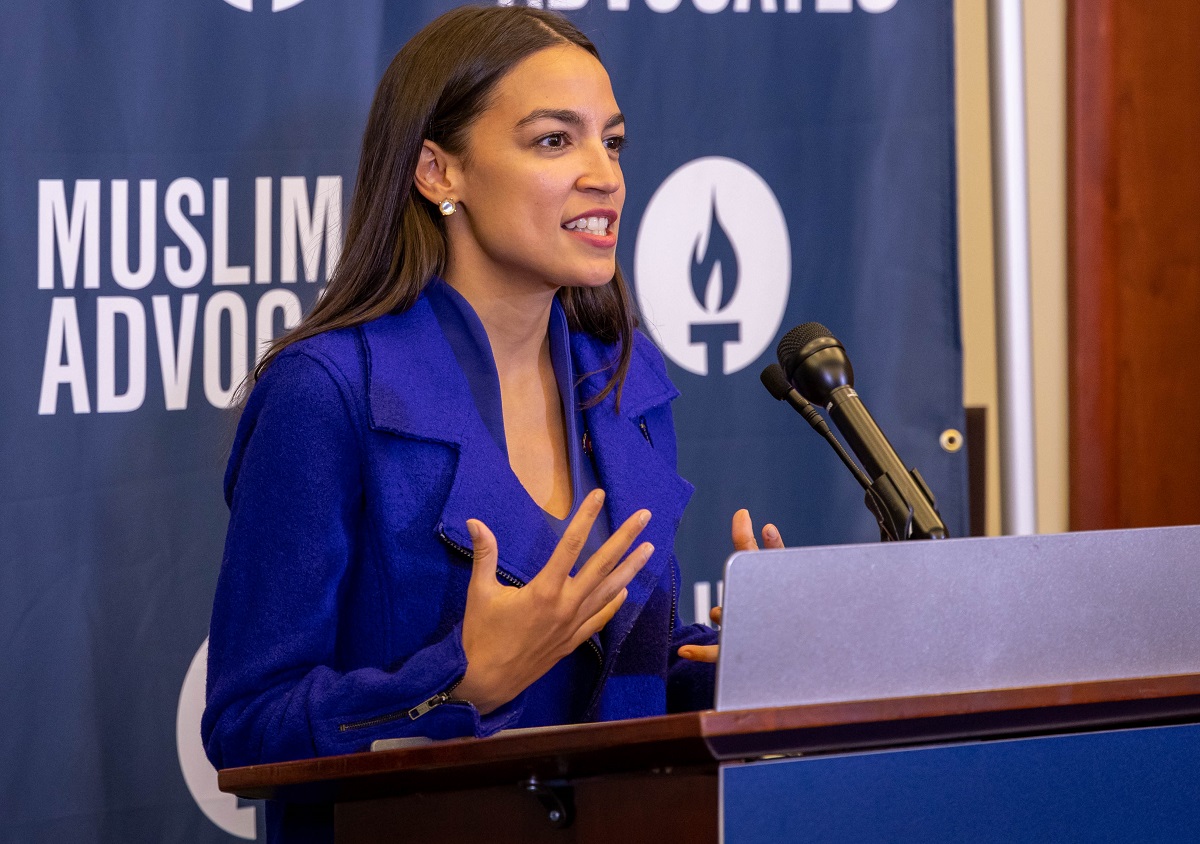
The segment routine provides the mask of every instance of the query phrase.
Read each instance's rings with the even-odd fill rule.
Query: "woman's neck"
[[[553,288],[531,289],[500,288],[496,285],[481,284],[458,278],[451,278],[448,271],[446,280],[472,307],[486,331],[498,372],[504,381],[506,375],[531,371],[547,360],[549,316],[555,292]]]
[[[539,289],[533,285],[465,283],[448,271],[445,279],[471,305],[487,333],[499,380],[505,439],[511,469],[535,503],[558,519],[569,516],[573,502],[573,489],[566,438],[566,422],[550,351],[549,322],[555,289],[548,286]]]

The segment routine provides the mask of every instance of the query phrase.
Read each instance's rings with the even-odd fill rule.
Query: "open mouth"
[[[564,228],[570,231],[578,231],[600,236],[607,235],[609,231],[610,218],[602,216],[589,216],[587,217],[581,217],[564,224]]]

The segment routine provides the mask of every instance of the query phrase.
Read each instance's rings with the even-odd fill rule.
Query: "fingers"
[[[612,573],[592,586],[584,584],[579,587],[585,589],[580,602],[579,615],[583,618],[588,618],[610,603],[616,595],[625,590],[625,588],[640,571],[653,554],[654,546],[646,541],[629,554]],[[582,572],[574,579],[578,584]]]
[[[712,608],[710,611],[710,619],[714,626],[720,626],[722,619],[722,608],[718,606]]]
[[[719,645],[700,646],[694,645],[682,646],[678,651],[678,655],[682,658],[697,662],[710,663],[716,663],[719,651]]]
[[[597,633],[611,620],[624,602],[628,594],[627,590],[623,588],[613,598],[602,606],[600,610],[586,620],[578,629],[571,643],[572,650]]]
[[[542,574],[547,574],[560,584],[565,581],[584,547],[593,525],[602,510],[605,494],[602,489],[596,489],[587,495],[564,532],[554,552],[544,568]]]
[[[651,511],[643,509],[630,516],[588,560],[575,577],[577,588],[589,593],[620,564],[623,557],[651,518]]]
[[[495,536],[485,524],[478,520],[470,519],[465,522],[472,541],[473,551],[473,569],[468,589],[475,590],[497,585],[496,574],[498,559],[498,550]]]
[[[732,524],[732,539],[735,551],[747,551],[758,550],[759,547],[755,539],[752,521],[748,510],[740,509],[734,514]],[[772,549],[780,549],[784,547],[781,536],[777,528],[772,524],[768,524],[763,529],[762,534],[765,548]]]
[[[750,551],[758,549],[749,512],[743,508],[735,512],[732,522],[732,539],[735,551]]]
[[[765,547],[769,549],[780,549],[784,548],[783,540],[777,528],[772,524],[768,524],[763,529],[762,533]]]

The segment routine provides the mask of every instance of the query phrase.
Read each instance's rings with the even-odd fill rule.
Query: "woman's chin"
[[[570,274],[559,281],[560,285],[564,287],[585,288],[599,288],[610,283],[614,278],[616,271],[615,262],[592,270]]]

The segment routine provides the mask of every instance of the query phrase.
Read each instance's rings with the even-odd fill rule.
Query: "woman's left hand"
[[[750,551],[759,549],[754,533],[753,526],[748,510],[740,509],[733,516],[731,533],[735,551]],[[699,662],[715,663],[719,652],[719,645],[700,646],[690,645],[679,648],[679,657]],[[764,547],[770,549],[782,549],[784,545],[778,529],[772,524],[767,524],[763,529],[762,534]],[[722,613],[721,607],[715,607],[710,612],[710,617],[715,626],[720,624]]]

